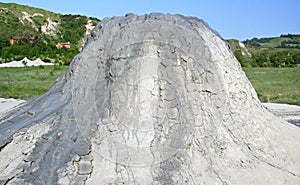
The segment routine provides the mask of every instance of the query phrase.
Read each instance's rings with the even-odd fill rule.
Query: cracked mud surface
[[[1,149],[0,182],[4,184],[213,184],[297,184],[300,180],[300,129],[287,124],[271,114],[261,105],[253,88],[225,42],[202,21],[196,18],[174,15],[152,14],[141,16],[130,14],[122,17],[107,18],[100,22],[92,32],[82,52],[74,58],[69,71],[45,94],[7,113],[0,120],[0,145]]]

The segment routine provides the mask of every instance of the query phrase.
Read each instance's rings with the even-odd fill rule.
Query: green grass
[[[47,66],[43,67],[36,67],[14,68],[0,68],[0,97],[7,98],[15,98],[28,100],[44,93],[54,84],[56,79],[64,73],[68,68],[68,66]],[[256,90],[262,102],[284,103],[300,105],[300,68],[243,68],[243,69]]]
[[[31,99],[48,91],[55,82],[57,78],[63,74],[68,68],[68,66],[47,66],[43,67],[35,67],[13,68],[0,68],[0,97],[5,98],[11,98],[24,99],[26,100]]]
[[[300,105],[300,68],[243,68],[244,71],[254,87],[261,101],[265,102],[284,103]]]

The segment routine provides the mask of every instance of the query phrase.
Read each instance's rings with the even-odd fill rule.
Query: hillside
[[[289,35],[281,35],[280,37],[262,38],[255,38],[241,42],[235,39],[230,39],[226,41],[229,43],[231,49],[236,57],[244,67],[295,67],[300,66],[300,35],[287,34]]]
[[[25,57],[31,58],[32,59],[37,57],[50,61],[61,62],[66,64],[70,62],[73,57],[78,53],[91,29],[99,22],[99,19],[80,15],[63,15],[40,9],[11,3],[0,3],[0,49],[1,54],[0,63],[7,62],[13,60],[19,60]]]
[[[261,38],[255,38],[248,40],[250,39],[245,40],[244,43],[248,45],[261,47],[268,48],[288,48],[292,49],[297,48],[295,49],[300,49],[300,35],[296,34],[288,34],[286,35],[282,35],[279,37]]]

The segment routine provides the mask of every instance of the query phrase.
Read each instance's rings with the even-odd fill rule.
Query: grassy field
[[[12,98],[23,99],[27,100],[42,94],[46,92],[55,82],[57,78],[65,72],[68,68],[68,66],[47,66],[43,67],[35,67],[13,68],[0,68],[0,97],[5,98]]]
[[[243,69],[254,87],[261,101],[265,102],[284,103],[300,105],[300,68],[243,68]]]
[[[36,67],[14,68],[0,68],[0,97],[7,98],[15,98],[27,100],[44,93],[54,84],[56,79],[68,69],[68,66],[48,66],[46,67]],[[300,105],[300,68],[243,68],[250,81],[251,81],[259,96],[260,100],[264,102],[287,103]]]

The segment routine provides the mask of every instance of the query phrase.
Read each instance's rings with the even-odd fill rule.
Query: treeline
[[[245,44],[249,44],[247,45],[255,46],[259,47],[261,45],[258,43],[265,43],[269,42],[274,38],[259,38],[253,37],[255,38],[245,40],[245,41],[242,42]]]
[[[254,38],[243,41],[243,43],[254,47],[268,47],[283,48],[300,49],[300,35],[298,34],[283,34],[279,36],[281,37],[274,37],[262,38],[258,38],[254,37]]]
[[[250,57],[242,55],[241,51],[237,49],[234,53],[236,57],[240,62],[243,67],[300,67],[300,50],[296,49],[293,50],[291,49],[286,50],[273,48],[274,49],[264,49],[257,52]]]
[[[277,48],[291,48],[300,49],[300,41],[297,41],[289,40],[287,41],[282,41],[280,46],[277,46]]]
[[[280,37],[290,38],[291,39],[300,38],[300,34],[281,34]]]

